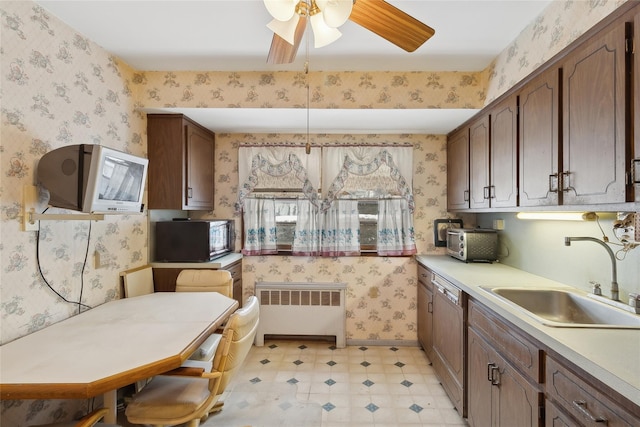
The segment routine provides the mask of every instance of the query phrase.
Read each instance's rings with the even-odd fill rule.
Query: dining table
[[[5,400],[34,399],[70,399],[89,398],[104,395],[104,407],[109,409],[104,422],[115,423],[117,414],[117,389],[177,368],[238,308],[238,302],[216,292],[158,292],[131,298],[118,299],[102,304],[35,332],[0,346],[0,399]]]

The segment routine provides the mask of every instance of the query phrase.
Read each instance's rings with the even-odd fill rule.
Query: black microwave
[[[235,251],[235,244],[234,220],[174,220],[172,221],[160,221],[155,223],[155,260],[159,262],[208,262]]]

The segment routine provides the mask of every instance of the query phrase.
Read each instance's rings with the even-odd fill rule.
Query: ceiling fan
[[[309,19],[314,36],[314,48],[325,46],[340,38],[341,34],[338,28],[349,19],[380,36],[408,52],[412,52],[435,34],[435,30],[383,0],[263,0],[267,9],[274,19],[266,26],[275,32],[266,62],[272,64],[283,64],[293,62]]]

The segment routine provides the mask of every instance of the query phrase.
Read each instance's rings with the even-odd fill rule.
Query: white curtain
[[[360,227],[358,211],[358,200],[335,200],[324,214],[324,218],[321,236],[321,255],[334,257],[341,256],[358,256],[360,253]]]
[[[244,219],[245,239],[242,253],[246,255],[256,255],[277,254],[276,224],[275,213],[275,201],[271,198],[258,198],[248,197],[244,199]]]
[[[358,209],[358,199],[379,199],[377,222],[377,254],[383,256],[409,256],[416,253],[413,220],[414,201],[410,179],[413,167],[412,147],[337,146],[312,149],[312,155],[298,153],[305,148],[284,147],[241,147],[239,154],[239,165],[240,185],[236,207],[244,213],[245,241],[243,251],[245,255],[276,254],[278,249],[275,201],[271,198],[256,198],[252,193],[259,189],[275,192],[298,188],[305,196],[297,201],[291,250],[293,255],[320,256],[360,256],[360,217]],[[319,200],[317,190],[322,169],[323,198]]]
[[[408,256],[416,254],[415,237],[413,222],[413,216],[410,211],[406,199],[396,198],[391,199],[386,199],[378,201],[378,216],[377,253],[381,256]]]
[[[320,233],[321,231],[319,211],[318,207],[314,206],[308,199],[298,199],[297,204],[297,219],[294,234],[294,239],[292,245],[292,255],[316,256],[320,255]]]

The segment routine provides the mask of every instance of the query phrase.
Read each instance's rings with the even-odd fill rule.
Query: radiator
[[[283,282],[257,282],[255,287],[257,296],[260,303],[260,319],[255,340],[255,346],[264,346],[264,335],[296,335],[319,336],[336,336],[336,347],[341,348],[346,347],[345,324],[346,320],[345,301],[346,283],[305,283]]]

